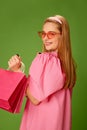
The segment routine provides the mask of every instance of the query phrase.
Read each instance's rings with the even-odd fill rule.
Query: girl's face
[[[54,23],[50,22],[46,22],[43,26],[43,30],[41,35],[42,39],[44,45],[46,50],[49,51],[53,51],[58,52],[58,43],[60,36],[61,35],[59,30],[58,29],[58,25]]]

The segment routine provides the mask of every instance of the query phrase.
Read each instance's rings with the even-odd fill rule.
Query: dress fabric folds
[[[37,55],[30,66],[28,82],[28,86],[30,91],[33,96],[34,97],[40,101],[40,104],[36,105],[34,105],[27,99],[26,105],[24,111],[20,127],[20,130],[70,130],[71,128],[71,97],[72,90],[70,89],[65,89],[63,88],[65,81],[65,75],[61,68],[61,65],[60,60],[57,55],[57,53],[52,52],[48,53],[44,52],[46,53],[38,54]]]

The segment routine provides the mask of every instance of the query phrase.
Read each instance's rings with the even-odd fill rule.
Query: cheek
[[[59,42],[58,38],[53,41],[53,42],[56,47],[58,47],[58,40]]]

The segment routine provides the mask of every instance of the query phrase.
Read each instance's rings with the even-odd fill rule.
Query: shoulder
[[[41,53],[40,51],[39,53],[37,53],[33,61],[33,62],[37,61],[41,62],[40,61],[44,62],[48,57],[49,59],[49,54],[44,52]]]
[[[43,52],[41,53],[37,53],[37,54],[32,62],[31,66],[32,65],[36,65],[34,66],[40,65],[38,66],[42,65],[40,66],[45,66],[49,64],[52,66],[56,66],[54,65],[59,66],[60,64],[60,59],[58,57],[57,53],[49,52]]]
[[[39,52],[39,54],[38,52],[34,59],[45,60],[49,59],[49,60],[53,59],[57,59],[58,60],[59,59],[57,53],[55,52],[41,52],[43,53]]]
[[[45,52],[43,53],[38,53],[34,59],[30,67],[30,75],[36,79],[38,78],[39,79],[40,78],[45,74],[46,77],[49,77],[50,80],[51,79],[52,79],[54,77],[59,76],[60,79],[60,76],[62,80],[63,75],[61,65],[60,60],[55,53],[51,53]],[[50,78],[50,75],[52,77]]]

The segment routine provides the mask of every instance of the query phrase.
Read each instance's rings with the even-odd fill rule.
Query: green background
[[[57,14],[63,15],[68,21],[70,26],[71,32],[72,49],[74,58],[77,64],[77,81],[73,92],[72,107],[72,130],[87,130],[87,103],[86,99],[87,91],[87,76],[86,78],[87,70],[87,57],[87,36],[86,38],[87,30],[87,8],[87,1],[85,0],[72,0],[74,1],[66,0],[23,0],[13,0],[15,1],[9,0],[0,0],[0,67],[6,69],[8,65],[7,64],[9,58],[13,55],[17,53],[19,53],[21,56],[26,66],[26,69],[25,73],[28,74],[28,69],[31,63],[37,52],[41,51],[42,44],[41,46],[41,41],[37,34],[37,31],[41,30],[41,29],[44,19],[50,16]],[[26,99],[25,98],[22,106],[21,113],[15,115],[7,112],[1,109],[0,110],[0,130],[19,130],[20,123]]]

